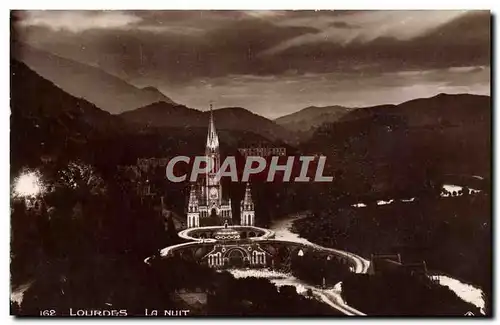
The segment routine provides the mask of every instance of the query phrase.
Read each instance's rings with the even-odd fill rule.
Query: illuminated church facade
[[[232,223],[232,208],[231,199],[225,199],[222,195],[222,186],[219,179],[217,179],[216,174],[220,167],[220,156],[219,139],[215,127],[212,109],[212,105],[210,105],[210,115],[208,132],[205,151],[205,156],[213,159],[214,163],[212,170],[208,171],[200,183],[191,186],[188,203],[187,220],[187,228],[199,227],[203,225],[218,225],[216,224],[207,224],[208,220],[212,221],[216,219],[220,220],[218,224]],[[247,185],[244,199],[240,203],[240,225],[246,225],[253,226],[255,221],[254,205],[252,199],[249,184]]]

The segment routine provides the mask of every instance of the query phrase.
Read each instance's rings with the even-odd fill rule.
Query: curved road
[[[296,234],[290,231],[291,226],[295,220],[306,217],[306,215],[298,215],[293,217],[284,219],[274,223],[270,229],[254,227],[265,233],[257,238],[249,238],[254,241],[271,241],[275,240],[281,242],[289,242],[295,244],[299,243],[320,250],[327,251],[333,254],[342,256],[350,260],[354,266],[354,272],[359,273],[366,273],[371,262],[355,254],[346,251],[320,246],[300,237]],[[340,294],[340,290],[326,290],[302,283],[289,275],[284,275],[302,286],[312,290],[314,294],[317,298],[330,306],[347,315],[352,316],[365,316],[365,314],[351,307],[344,302]],[[195,228],[190,228],[178,232],[179,237],[191,241],[186,243],[182,243],[166,247],[159,252],[162,257],[166,256],[172,251],[182,247],[192,246],[205,243],[211,244],[217,241],[215,239],[205,238],[206,239],[192,237],[188,234]],[[208,227],[200,227],[195,229],[203,228],[208,230],[221,228],[218,226],[210,226]],[[143,261],[149,265],[150,256]],[[254,273],[248,276],[256,276]],[[263,274],[267,273],[264,270]]]
[[[306,239],[301,237],[297,234],[290,231],[290,229],[294,221],[307,217],[303,214],[277,221],[269,228],[275,232],[275,239],[285,240],[304,244],[309,245],[318,249],[331,252],[331,253],[345,257],[352,261],[355,266],[354,272],[359,273],[367,273],[371,261],[365,259],[360,256],[350,252],[326,247],[321,246],[317,244],[313,243]]]

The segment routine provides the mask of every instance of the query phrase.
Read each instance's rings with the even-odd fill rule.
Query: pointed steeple
[[[191,187],[188,205],[187,222],[187,226],[188,228],[195,227],[199,227],[200,225],[199,217],[200,217],[198,201],[196,189],[195,185],[191,185]]]
[[[255,213],[254,206],[251,195],[251,192],[250,187],[248,182],[247,184],[244,198],[241,202],[240,207],[240,224],[243,225],[248,225],[253,226],[255,222]]]
[[[251,190],[249,184],[251,183],[247,183],[246,188],[245,194],[243,202],[244,210],[253,210],[253,203],[251,194]]]
[[[206,143],[207,149],[215,149],[219,147],[219,141],[215,128],[213,116],[213,110],[212,103],[210,103],[210,109],[209,126],[207,140],[207,145]]]

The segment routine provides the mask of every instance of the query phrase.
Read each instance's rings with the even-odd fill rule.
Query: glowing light
[[[358,204],[354,204],[351,206],[356,207],[367,207],[367,205],[363,203],[356,203]]]
[[[44,188],[39,175],[37,172],[29,172],[20,175],[16,179],[14,183],[14,195],[17,197],[34,197],[40,194],[44,191]]]
[[[388,201],[380,200],[377,201],[377,205],[384,205],[391,204],[394,200],[392,199]]]

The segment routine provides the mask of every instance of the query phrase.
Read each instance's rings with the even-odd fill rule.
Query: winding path
[[[276,239],[280,239],[285,240],[296,242],[311,246],[318,249],[330,252],[334,254],[342,256],[347,258],[351,260],[355,265],[355,273],[367,273],[368,269],[370,265],[370,261],[365,259],[362,257],[347,251],[340,250],[321,246],[317,244],[313,243],[306,239],[301,237],[297,234],[290,231],[290,227],[291,228],[294,221],[307,217],[305,214],[301,214],[294,216],[280,220],[276,222],[272,225],[270,229],[274,231]]]
[[[365,314],[346,304],[341,297],[341,283],[337,284],[334,289],[323,289],[307,284],[291,275],[275,271],[260,269],[232,269],[228,271],[236,277],[259,277],[266,278],[279,287],[283,285],[294,285],[299,293],[305,293],[309,288],[317,299],[346,315],[353,316],[365,316]],[[254,227],[263,232],[263,234],[250,240],[258,242],[261,241],[272,241],[289,243],[294,244],[300,244],[341,256],[351,261],[354,267],[353,271],[357,273],[366,273],[369,266],[369,261],[359,256],[346,251],[339,250],[325,247],[312,243],[305,239],[290,231],[291,225],[295,220],[306,217],[304,213],[278,221],[269,229]],[[221,228],[218,226],[210,226],[206,227],[190,228],[183,230],[178,233],[179,237],[191,241],[166,247],[160,251],[160,256],[164,257],[178,249],[193,246],[197,246],[205,244],[211,245],[218,240],[210,238],[199,238],[191,236],[190,232],[197,229],[213,230]],[[143,261],[149,265],[149,257]]]
[[[315,297],[346,315],[364,316],[365,314],[346,304],[341,297],[341,282],[336,285],[333,289],[321,289],[307,284],[292,276],[293,275],[262,269],[232,269],[228,271],[236,277],[259,277],[266,278],[279,287],[283,285],[294,285],[299,293],[305,293],[307,289],[311,289]],[[271,241],[297,243],[309,246],[319,250],[326,251],[346,258],[351,261],[354,267],[354,272],[359,273],[367,273],[368,269],[370,265],[370,261],[360,256],[347,251],[325,247],[315,244],[291,231],[291,228],[294,221],[307,217],[307,214],[298,214],[277,221],[271,225],[270,229],[259,228],[264,234],[255,238],[251,238],[252,241]],[[440,284],[447,286],[457,294],[463,300],[474,304],[483,310],[484,306],[484,302],[481,296],[481,290],[470,285],[463,284],[457,280],[440,276]],[[180,248],[203,244],[211,245],[218,240],[209,238],[198,238],[190,236],[189,232],[196,228],[191,228],[179,232],[179,237],[191,241],[171,246],[161,249],[160,256],[166,256],[173,251]],[[203,227],[201,228],[213,229],[221,227]],[[145,258],[144,262],[149,264],[149,258]]]
[[[371,262],[364,258],[346,251],[339,250],[328,248],[312,243],[306,239],[301,237],[297,234],[290,231],[293,222],[306,217],[306,215],[300,214],[293,217],[283,219],[278,221],[270,227],[275,233],[276,238],[284,238],[298,242],[306,243],[313,246],[348,256],[356,262],[356,273],[366,273]],[[484,315],[485,302],[483,297],[482,290],[470,284],[465,283],[446,275],[437,274],[433,276],[439,280],[439,284],[447,287],[465,302],[473,304],[480,309],[482,314]]]

